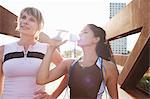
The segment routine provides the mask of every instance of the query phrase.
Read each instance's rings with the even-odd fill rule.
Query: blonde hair
[[[28,7],[24,8],[21,12],[19,17],[18,18],[18,23],[20,18],[22,16],[25,11],[26,13],[33,16],[34,18],[35,16],[36,21],[37,19],[38,25],[38,30],[36,31],[39,31],[43,28],[44,24],[44,20],[41,12],[37,9],[33,7]],[[18,30],[19,26],[19,24],[18,24],[16,30]]]

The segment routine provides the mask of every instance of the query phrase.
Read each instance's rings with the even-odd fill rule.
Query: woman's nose
[[[79,35],[79,37],[82,37],[83,36],[83,32],[80,32]]]
[[[24,19],[23,22],[23,24],[28,24],[28,19]]]
[[[82,34],[82,33],[81,31],[79,34],[79,38]]]

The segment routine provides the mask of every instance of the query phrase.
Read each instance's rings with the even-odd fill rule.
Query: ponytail
[[[106,60],[110,61],[111,60],[111,56],[110,47],[108,43],[100,42],[99,42],[96,47],[96,52],[98,56]]]
[[[93,32],[95,37],[99,37],[100,39],[100,40],[97,44],[96,48],[96,52],[98,56],[106,60],[109,60],[110,62],[111,58],[111,53],[112,55],[111,50],[109,43],[106,41],[106,34],[104,29],[93,24],[88,24],[88,25]]]

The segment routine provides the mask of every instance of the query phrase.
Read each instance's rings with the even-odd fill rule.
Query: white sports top
[[[4,84],[4,90],[3,95],[4,99],[34,99],[34,92],[41,89],[44,90],[44,86],[38,85],[36,83],[36,78],[37,72],[40,66],[42,60],[47,50],[47,44],[38,42],[35,44],[29,47],[27,53],[24,53],[24,47],[17,44],[17,42],[9,44],[8,44],[4,46],[4,55],[3,72],[5,77]]]

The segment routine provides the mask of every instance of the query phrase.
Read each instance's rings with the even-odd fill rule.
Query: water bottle
[[[54,34],[56,35],[52,37],[52,39],[59,40],[63,41],[66,40],[70,42],[76,42],[79,38],[77,34],[69,33],[69,31],[63,30],[56,30],[59,31]]]

